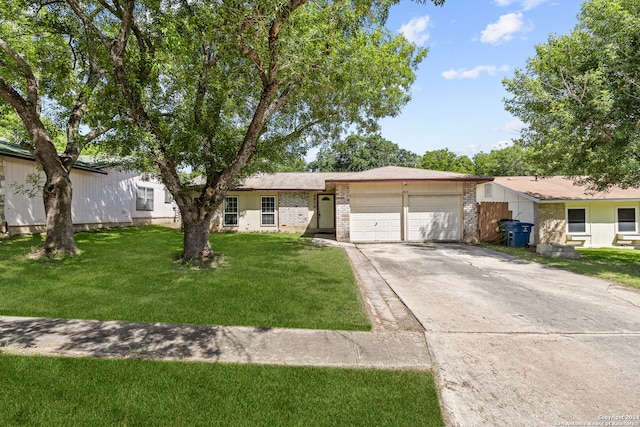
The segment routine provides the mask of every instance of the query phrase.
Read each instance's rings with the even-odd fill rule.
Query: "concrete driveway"
[[[395,244],[359,245],[362,252],[424,326],[440,389],[444,419],[452,426],[516,426],[615,425],[640,426],[640,294],[606,282],[523,261],[487,250],[463,245]]]

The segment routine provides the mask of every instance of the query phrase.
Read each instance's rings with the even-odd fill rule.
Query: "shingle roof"
[[[560,200],[603,200],[626,199],[640,199],[640,189],[623,189],[618,187],[614,187],[605,192],[592,192],[585,186],[575,185],[575,181],[561,176],[538,178],[531,176],[516,176],[512,177],[495,177],[494,183],[541,201]]]
[[[340,173],[302,172],[283,172],[279,173],[266,173],[254,175],[245,179],[236,189],[243,190],[288,190],[323,191],[325,188],[325,182]]]
[[[27,150],[17,145],[9,143],[4,140],[0,139],[0,156],[4,156],[26,160],[35,161],[34,156]],[[108,173],[102,170],[105,167],[110,165],[103,162],[95,162],[88,156],[80,156],[76,161],[73,166],[74,169],[84,170],[101,174],[105,174]]]
[[[388,166],[360,172],[346,173],[329,179],[329,181],[336,182],[380,181],[462,181],[489,182],[493,178],[460,173],[431,170],[394,166]]]
[[[361,172],[305,172],[283,173],[266,173],[254,175],[245,179],[235,190],[270,190],[293,191],[325,191],[327,182],[356,182],[379,181],[463,181],[486,182],[491,181],[491,178],[464,174],[393,166],[389,166]]]

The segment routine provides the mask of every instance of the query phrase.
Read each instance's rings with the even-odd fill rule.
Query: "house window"
[[[493,186],[490,184],[484,184],[484,198],[490,199],[493,198],[493,190],[492,192]]]
[[[275,208],[276,204],[274,196],[262,196],[261,199],[261,226],[276,226],[275,217]]]
[[[144,187],[138,187],[136,197],[136,211],[153,211],[154,199],[153,193],[153,189]]]
[[[173,199],[173,198],[169,190],[165,189],[164,192],[164,202],[165,204],[169,204],[172,203]]]
[[[224,226],[238,226],[238,196],[229,196],[225,197],[224,204],[224,214],[223,212],[224,220]]]
[[[586,209],[582,208],[571,208],[567,210],[567,231],[570,233],[586,233]]]
[[[618,232],[623,233],[637,233],[637,216],[635,208],[617,208],[617,222]]]

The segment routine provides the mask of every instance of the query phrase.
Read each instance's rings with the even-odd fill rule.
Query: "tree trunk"
[[[72,218],[72,187],[69,175],[65,173],[56,173],[48,175],[43,191],[43,195],[46,218],[46,236],[44,244],[38,255],[48,255],[55,251],[59,251],[68,256],[76,255],[79,252],[74,239],[74,232]]]
[[[184,251],[182,261],[201,260],[201,261],[212,260],[215,256],[209,242],[210,235],[211,219],[214,212],[203,212],[201,208],[192,207],[194,208],[181,210],[183,223],[184,237],[183,247]]]

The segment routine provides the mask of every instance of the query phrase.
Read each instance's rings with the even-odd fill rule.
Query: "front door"
[[[335,227],[334,214],[335,210],[334,203],[334,195],[320,194],[318,197],[318,229],[334,229]]]

